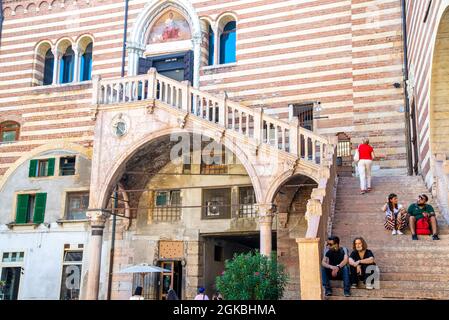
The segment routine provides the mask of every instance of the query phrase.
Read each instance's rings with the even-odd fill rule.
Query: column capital
[[[126,48],[129,53],[136,53],[140,55],[144,52],[146,48],[142,44],[134,42],[127,42],[126,44]]]
[[[107,219],[109,218],[110,214],[103,210],[89,210],[85,213],[92,227],[96,227],[99,228],[104,227],[105,224]]]
[[[267,204],[260,204],[258,205],[259,223],[262,224],[269,224],[271,225],[273,218],[274,214],[276,211],[276,207],[271,203]]]

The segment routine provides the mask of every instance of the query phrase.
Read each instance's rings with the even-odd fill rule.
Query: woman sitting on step
[[[382,208],[382,212],[383,210],[386,214],[386,219],[384,225],[386,229],[392,231],[392,235],[403,235],[402,231],[407,225],[407,213],[405,209],[402,205],[398,203],[398,198],[396,194],[393,193],[388,196],[387,201]]]

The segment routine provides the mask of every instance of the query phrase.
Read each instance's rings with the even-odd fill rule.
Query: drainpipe
[[[121,73],[121,77],[124,77],[125,73],[125,66],[126,48],[127,34],[128,18],[129,0],[125,0],[125,7],[124,26],[123,42],[122,53],[122,60]]]
[[[114,257],[115,245],[116,223],[117,216],[118,200],[118,186],[116,186],[116,187],[113,194],[114,201],[113,206],[112,230],[111,235],[110,260],[109,263],[109,268],[108,285],[107,300],[111,300],[112,284],[113,267]]]
[[[3,7],[2,0],[0,0],[0,44],[1,46],[2,32],[2,27],[4,18],[3,15]]]
[[[401,0],[402,8],[402,22],[403,40],[404,62],[404,80],[403,87],[404,85],[405,103],[405,117],[406,141],[407,159],[407,163],[408,175],[413,175],[412,142],[411,135],[412,137],[410,122],[410,109],[409,98],[407,88],[407,83],[409,79],[408,58],[407,34],[406,17],[406,0]],[[416,130],[413,134],[414,140],[416,140]]]

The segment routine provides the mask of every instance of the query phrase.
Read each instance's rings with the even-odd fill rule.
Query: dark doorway
[[[21,267],[3,267],[0,280],[5,282],[5,284],[0,292],[0,299],[7,300],[17,300],[18,296],[20,282],[21,274]]]
[[[337,158],[337,172],[338,176],[349,176],[349,177],[353,175],[353,169],[352,164],[353,160],[352,153],[352,146],[351,141],[348,135],[344,133],[338,133]]]
[[[175,80],[180,81],[189,80],[192,84],[193,80],[193,51],[187,51],[181,53],[173,54],[142,58],[139,58],[139,74],[143,74],[147,73],[150,68],[156,68],[157,72],[160,74]]]
[[[169,288],[173,288],[179,299],[181,299],[182,295],[182,268],[181,261],[160,261],[159,263],[160,267],[171,271],[167,272],[160,273],[159,290],[159,294],[158,296],[159,300],[166,300]]]
[[[200,264],[203,264],[203,276],[205,290],[210,299],[215,291],[215,280],[224,270],[226,260],[231,260],[235,254],[247,253],[251,251],[260,249],[260,233],[246,233],[232,234],[204,234],[200,237],[203,244],[204,255],[199,256]],[[272,232],[272,250],[277,251],[277,239],[276,232]]]

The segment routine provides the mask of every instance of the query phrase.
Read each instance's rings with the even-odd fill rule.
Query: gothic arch
[[[194,68],[193,85],[198,88],[199,84],[199,75],[201,48],[201,43],[202,39],[201,34],[201,27],[200,20],[190,1],[184,0],[154,0],[147,3],[137,18],[131,30],[127,47],[129,58],[128,75],[132,76],[137,74],[138,68],[138,59],[142,56],[145,49],[145,36],[154,21],[159,17],[161,13],[170,8],[174,9],[181,13],[186,19],[189,24],[191,31],[194,50]]]

